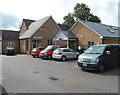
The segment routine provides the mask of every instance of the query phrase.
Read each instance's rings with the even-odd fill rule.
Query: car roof
[[[70,48],[56,48],[59,49],[63,50],[66,49],[72,49]]]
[[[36,47],[39,48],[45,48],[41,46],[38,46],[40,47]]]
[[[47,45],[50,46],[66,46],[62,44],[54,44],[52,45]]]
[[[104,47],[109,46],[120,46],[120,44],[101,44],[97,45],[92,45],[95,46],[106,46]]]

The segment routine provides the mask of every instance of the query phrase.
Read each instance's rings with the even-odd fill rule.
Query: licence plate
[[[87,64],[83,64],[83,66],[87,67]]]

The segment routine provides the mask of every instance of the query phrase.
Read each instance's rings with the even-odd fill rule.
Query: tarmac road
[[[118,68],[110,70],[104,73],[90,72],[85,72],[80,69],[76,64],[77,60],[69,60],[65,62],[56,61],[52,60],[43,60],[39,58],[32,58],[32,56],[24,55],[9,56],[1,55],[0,56],[2,56],[2,84],[5,89],[6,89],[7,93],[118,93]]]

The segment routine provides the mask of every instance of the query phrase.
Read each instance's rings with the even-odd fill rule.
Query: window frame
[[[7,47],[12,48],[14,48],[14,42],[10,41],[10,43],[9,41]]]

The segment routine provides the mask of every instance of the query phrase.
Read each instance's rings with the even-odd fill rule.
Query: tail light
[[[61,52],[57,53],[60,55],[63,53]]]

